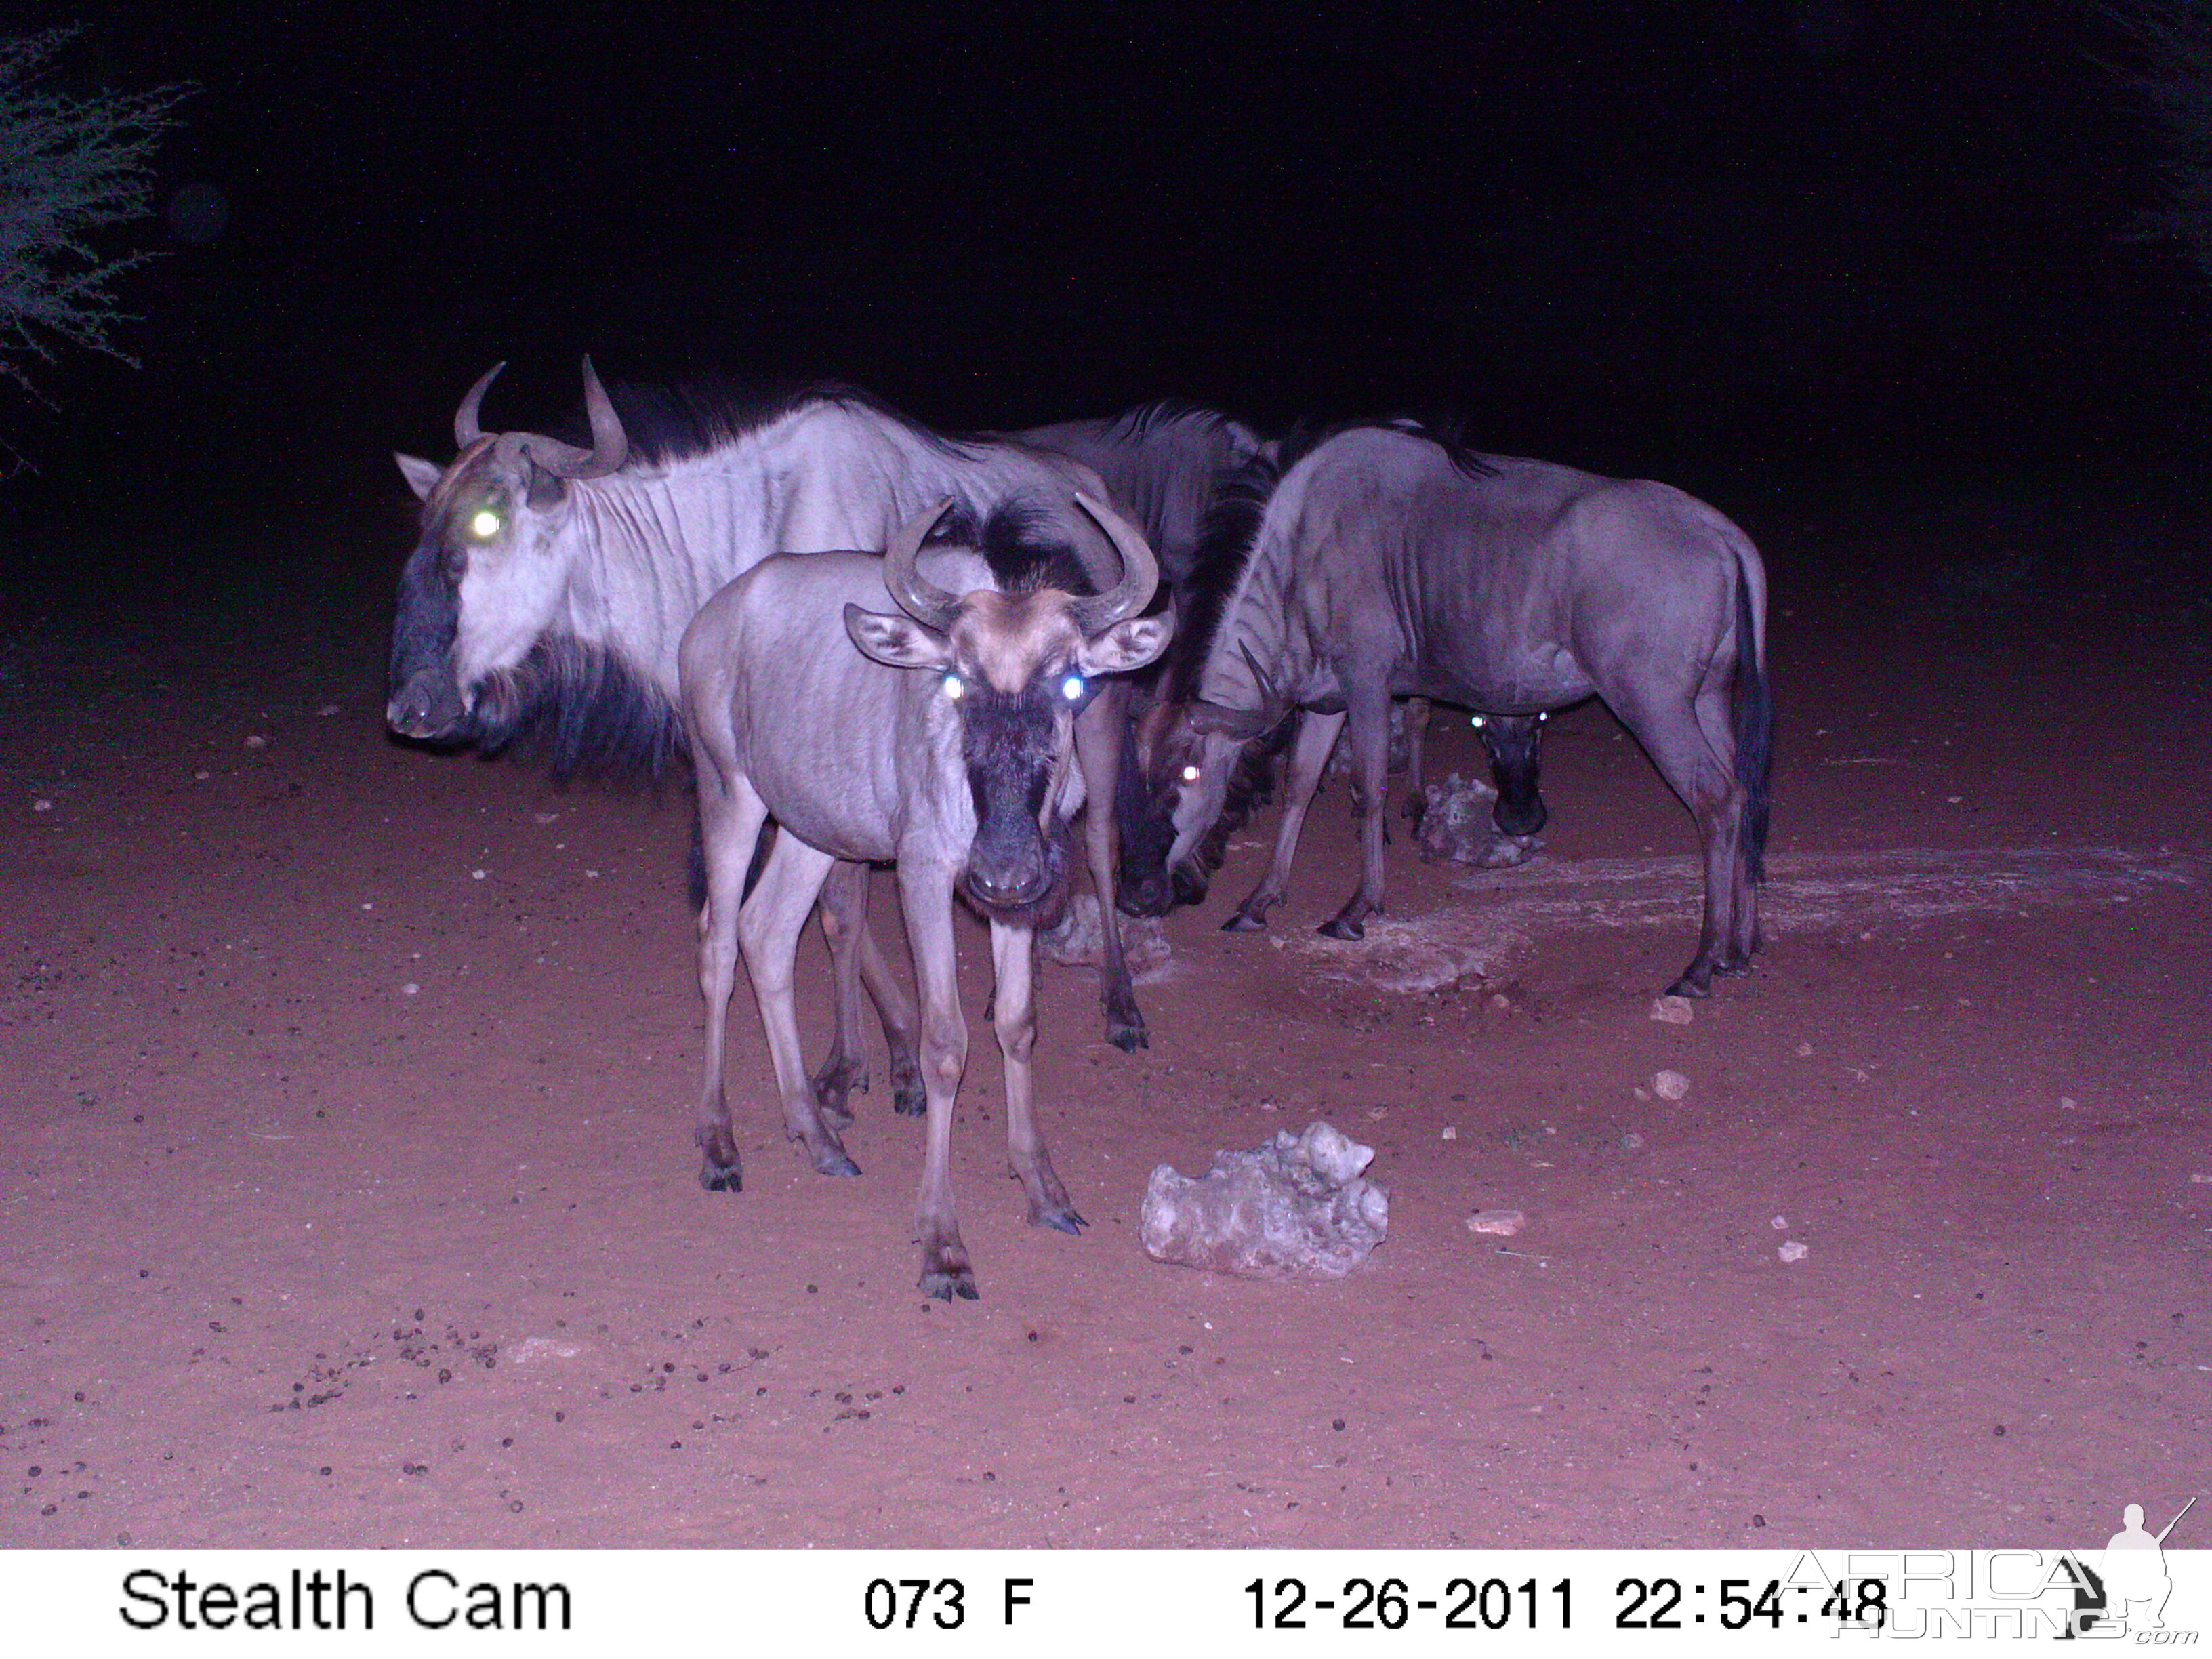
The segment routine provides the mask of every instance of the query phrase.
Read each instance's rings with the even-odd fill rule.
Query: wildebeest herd
[[[1283,896],[1307,804],[1347,726],[1363,853],[1360,887],[1322,933],[1353,939],[1383,904],[1386,744],[1392,699],[1412,699],[1414,743],[1432,701],[1474,714],[1500,786],[1496,828],[1511,836],[1541,824],[1536,742],[1546,713],[1597,696],[1637,737],[1698,823],[1706,882],[1698,951],[1671,989],[1698,995],[1756,952],[1769,753],[1764,568],[1748,538],[1717,511],[1670,487],[1484,454],[1403,420],[1266,439],[1220,413],[1170,404],[1008,434],[940,434],[841,386],[763,401],[685,389],[605,389],[585,363],[589,445],[481,427],[488,373],[460,404],[453,464],[398,458],[422,505],[420,538],[400,576],[387,720],[405,738],[493,751],[533,738],[561,773],[690,767],[698,791],[700,970],[708,1036],[696,1132],[708,1188],[736,1190],[742,1176],[722,1079],[726,1016],[741,951],[760,1008],[787,1132],[823,1173],[855,1173],[837,1134],[868,1074],[859,1011],[864,990],[883,1023],[896,1106],[927,1112],[927,1155],[917,1211],[924,1290],[943,1298],[978,1293],[955,1215],[947,1154],[968,1039],[953,978],[956,895],[989,921],[1011,1158],[1037,1224],[1081,1226],[1036,1127],[1032,1095],[1032,939],[1068,902],[1077,818],[1103,921],[1106,1034],[1128,1051],[1148,1042],[1114,919],[1202,901],[1227,834],[1268,792],[1274,756],[1290,746],[1285,811],[1268,871],[1225,926],[1256,929]],[[817,906],[830,946],[837,1012],[830,1054],[811,1076],[801,1055],[792,981],[799,934]],[[895,866],[920,1007],[869,931],[868,869]]]

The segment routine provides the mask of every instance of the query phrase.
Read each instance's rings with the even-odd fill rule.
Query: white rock
[[[1808,1246],[1799,1241],[1791,1240],[1785,1242],[1778,1247],[1777,1255],[1783,1262],[1793,1264],[1805,1260],[1809,1252]]]
[[[1527,1218],[1523,1212],[1511,1209],[1479,1209],[1466,1217],[1465,1225],[1471,1233],[1511,1237],[1518,1234],[1525,1225]]]
[[[1446,1126],[1441,1131],[1440,1139],[1445,1141],[1455,1141],[1459,1136],[1459,1132],[1456,1126]],[[2196,1179],[2202,1180],[2205,1177],[2194,1177]]]
[[[246,748],[258,750],[265,747],[267,743],[267,737],[258,734],[246,736],[244,741]]]
[[[1686,1025],[1694,1021],[1694,1008],[1689,999],[1677,995],[1663,995],[1654,1000],[1649,1015],[1652,1020],[1670,1024]]]
[[[1218,1152],[1210,1172],[1201,1179],[1187,1178],[1164,1163],[1152,1170],[1139,1213],[1139,1239],[1146,1253],[1161,1261],[1246,1277],[1343,1276],[1357,1267],[1387,1233],[1388,1193],[1362,1176],[1374,1150],[1352,1141],[1324,1121],[1316,1121],[1297,1136],[1281,1131],[1253,1152]]]
[[[566,1339],[545,1337],[529,1337],[510,1345],[503,1352],[503,1357],[512,1364],[525,1365],[554,1360],[576,1358],[585,1352],[580,1344]]]
[[[1654,1076],[1652,1090],[1660,1098],[1671,1102],[1678,1102],[1685,1098],[1690,1091],[1690,1081],[1685,1074],[1678,1071],[1669,1069],[1660,1071]]]
[[[1785,1231],[1789,1224],[1786,1217],[1777,1215],[1771,1218],[1770,1224],[1776,1231]]]
[[[49,812],[54,809],[52,800],[46,799],[39,799],[34,801],[33,809],[35,813]]]
[[[1801,1042],[1795,1051],[1799,1058],[1811,1057],[1814,1051],[1813,1046],[1808,1042]]]

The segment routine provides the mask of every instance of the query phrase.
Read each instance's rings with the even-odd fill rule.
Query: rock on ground
[[[1453,861],[1484,868],[1505,868],[1525,862],[1543,842],[1540,836],[1509,836],[1498,832],[1492,817],[1498,792],[1478,779],[1464,779],[1453,771],[1442,784],[1430,783],[1424,787],[1425,810],[1417,833],[1417,843],[1425,862]]]
[[[1218,1152],[1207,1176],[1194,1180],[1163,1163],[1152,1170],[1139,1213],[1139,1238],[1148,1254],[1160,1261],[1244,1277],[1343,1276],[1358,1266],[1385,1236],[1388,1222],[1388,1192],[1363,1176],[1374,1149],[1351,1140],[1324,1121],[1316,1121],[1298,1135],[1282,1131],[1252,1152]]]
[[[1099,966],[1104,951],[1098,899],[1088,891],[1074,895],[1061,921],[1037,936],[1037,942],[1048,958],[1062,966]],[[1120,920],[1124,956],[1133,978],[1164,967],[1172,954],[1160,919],[1123,916]]]

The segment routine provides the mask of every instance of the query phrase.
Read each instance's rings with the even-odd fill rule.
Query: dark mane
[[[927,428],[865,390],[836,380],[756,384],[726,375],[709,374],[665,383],[615,383],[607,390],[629,440],[632,459],[648,465],[665,465],[703,455],[811,404],[827,403],[866,412],[898,424],[930,447],[951,456],[964,453],[964,434],[945,434]],[[580,404],[549,435],[589,447],[589,425]]]
[[[958,506],[948,513],[932,538],[933,541],[972,548],[983,556],[1003,592],[1018,592],[1051,587],[1068,593],[1088,594],[1097,591],[1072,544],[1054,531],[1048,514],[1032,502],[1005,499],[994,506],[979,526],[968,509]]]
[[[1106,429],[1107,437],[1140,441],[1164,427],[1190,422],[1212,431],[1236,424],[1231,416],[1219,410],[1186,398],[1161,398],[1130,409],[1115,419]]]
[[[1496,471],[1465,439],[1462,422],[1454,416],[1426,420],[1406,415],[1382,418],[1353,419],[1324,426],[1297,425],[1277,446],[1279,471],[1285,474],[1321,445],[1346,434],[1359,430],[1382,430],[1425,441],[1438,447],[1453,467],[1470,480],[1495,476]]]
[[[1178,629],[1163,665],[1162,681],[1168,700],[1185,702],[1192,697],[1235,587],[1250,558],[1266,507],[1287,465],[1263,451],[1219,480],[1204,521],[1189,574],[1175,592]]]
[[[543,756],[556,781],[580,778],[619,785],[655,784],[672,769],[688,765],[688,747],[680,716],[660,691],[610,652],[563,635],[542,638],[518,665],[490,678],[480,693],[466,739],[488,757],[508,751]]]

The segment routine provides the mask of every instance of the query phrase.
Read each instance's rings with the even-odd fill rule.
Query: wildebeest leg
[[[820,1108],[843,1122],[850,1122],[849,1094],[866,1091],[870,1085],[865,1036],[860,1018],[860,992],[864,988],[876,1008],[885,1037],[895,1112],[918,1117],[925,1109],[916,1055],[916,1008],[866,923],[867,885],[872,875],[866,865],[840,863],[825,884],[821,902],[822,926],[830,954],[836,988],[836,1036],[812,1084]]]
[[[1749,972],[1753,957],[1762,946],[1758,916],[1758,886],[1752,875],[1749,849],[1744,845],[1742,818],[1745,804],[1739,791],[1731,821],[1728,923],[1714,965],[1718,973]],[[1736,774],[1734,726],[1729,694],[1709,680],[1696,699],[1696,718],[1710,747],[1729,759],[1728,772],[1732,778]]]
[[[915,965],[921,1002],[922,1076],[927,1100],[926,1162],[917,1202],[916,1228],[923,1259],[919,1286],[932,1297],[976,1299],[978,1294],[969,1259],[959,1234],[950,1171],[950,1146],[957,1090],[964,1070],[968,1032],[958,1003],[952,915],[953,871],[909,857],[898,868],[901,897]]]
[[[1385,685],[1355,684],[1346,687],[1346,715],[1351,723],[1352,793],[1359,827],[1363,855],[1362,878],[1358,888],[1338,915],[1316,930],[1323,935],[1345,940],[1363,938],[1364,918],[1382,911],[1384,891],[1384,835],[1389,699]]]
[[[1690,697],[1667,691],[1644,699],[1632,694],[1606,697],[1608,704],[1638,738],[1672,788],[1691,811],[1700,833],[1705,880],[1705,905],[1697,954],[1668,991],[1673,995],[1708,995],[1713,971],[1734,971],[1742,964],[1732,956],[1723,957],[1723,945],[1734,933],[1735,879],[1739,860],[1743,798],[1723,749],[1716,750]],[[1727,719],[1724,699],[1720,719]]]
[[[819,904],[820,922],[831,961],[835,1012],[835,1033],[830,1050],[811,1081],[819,1110],[841,1125],[852,1122],[849,1096],[870,1088],[866,1041],[860,1021],[860,943],[866,933],[867,866],[841,861],[833,868],[823,886]]]
[[[1308,711],[1304,717],[1292,757],[1285,808],[1270,865],[1259,884],[1224,925],[1224,931],[1251,931],[1264,927],[1266,913],[1286,896],[1290,870],[1304,822],[1330,756],[1344,728],[1346,714],[1323,714]]]
[[[878,1012],[888,1048],[887,1068],[893,1092],[893,1109],[901,1115],[921,1116],[927,1109],[918,1061],[919,1018],[916,1006],[870,928],[859,929],[859,966],[861,981]]]
[[[1115,846],[1114,813],[1129,691],[1126,683],[1109,683],[1075,722],[1075,747],[1083,777],[1086,804],[1085,812],[1087,860],[1100,914],[1102,942],[1100,978],[1109,1041],[1127,1053],[1148,1045],[1148,1036],[1125,958],[1115,893]]]
[[[775,1071],[788,1138],[804,1144],[814,1168],[823,1174],[858,1175],[836,1133],[823,1121],[805,1069],[796,1018],[793,981],[797,946],[807,918],[836,860],[783,830],[756,887],[739,914],[738,929]]]
[[[1004,1061],[1009,1153],[1012,1166],[1028,1196],[1031,1224],[1050,1226],[1073,1235],[1085,1224],[1053,1168],[1047,1148],[1035,1122],[1032,1057],[1036,1031],[1033,987],[1033,933],[994,921],[990,927],[994,973],[994,1024]]]
[[[1408,783],[1403,810],[1418,831],[1425,814],[1424,752],[1425,734],[1431,715],[1431,705],[1426,698],[1412,697],[1405,703],[1404,726],[1407,739]]]
[[[695,1124],[695,1137],[703,1153],[700,1181],[708,1191],[737,1191],[742,1188],[741,1161],[733,1138],[724,1079],[727,1011],[732,992],[738,951],[738,925],[747,874],[767,809],[747,780],[740,775],[723,779],[703,745],[698,758],[698,790],[706,894],[701,913],[700,981],[708,1018],[704,1079]]]

